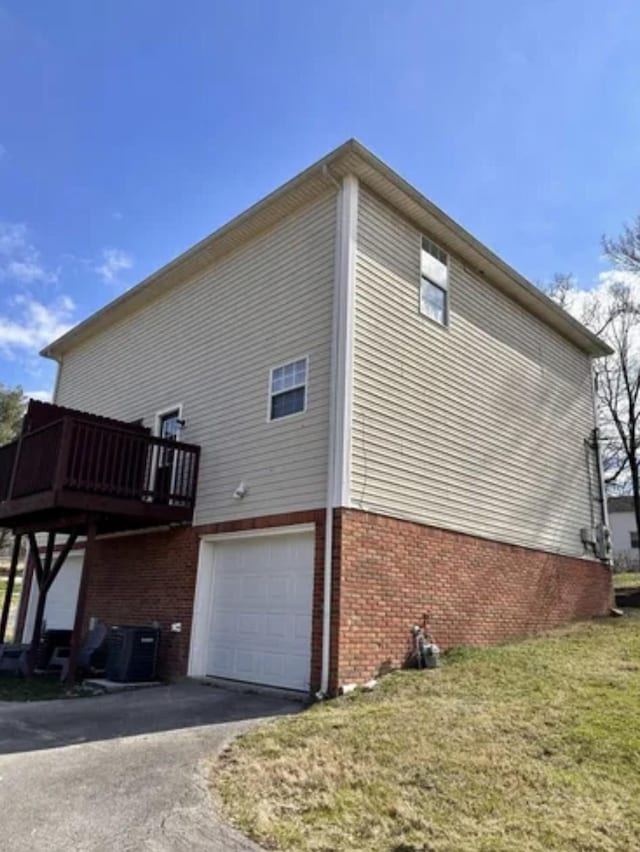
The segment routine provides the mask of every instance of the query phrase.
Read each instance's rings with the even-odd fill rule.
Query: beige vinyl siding
[[[351,505],[492,539],[552,551],[583,556],[579,529],[590,524],[593,506],[585,441],[593,425],[590,390],[590,360],[587,356],[488,283],[450,257],[449,282],[449,328],[442,327],[419,313],[420,232],[365,190],[361,188],[358,227],[354,361],[354,397]]]
[[[186,426],[181,438],[202,446],[195,524],[317,507],[325,501],[328,442],[328,415],[336,211],[334,193],[286,218],[282,223],[203,272],[64,355],[56,401],[61,404],[125,420],[141,418],[153,428],[156,412],[181,403]],[[269,368],[305,356],[309,356],[307,412],[268,423]],[[242,479],[250,490],[242,501],[233,500],[232,494]]]

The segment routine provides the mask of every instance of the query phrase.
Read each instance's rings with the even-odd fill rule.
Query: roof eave
[[[574,342],[586,352],[594,357],[602,357],[612,354],[613,350],[603,341],[557,304],[532,283],[445,213],[390,167],[355,139],[350,141],[350,149],[373,168],[383,174],[392,184],[426,210],[446,228],[452,232],[476,254],[483,258],[490,267],[499,271],[513,283],[514,291],[510,294],[519,302],[518,291],[519,289],[540,307],[537,312],[530,303],[525,306],[531,310]]]
[[[303,196],[305,185],[312,191],[327,191],[336,185],[328,167],[334,165],[341,175],[352,171],[367,183],[364,168],[374,171],[384,186],[411,202],[415,211],[421,210],[456,240],[458,252],[462,251],[476,268],[484,262],[488,266],[489,277],[509,295],[592,357],[600,357],[612,354],[610,347],[571,316],[497,255],[481,243],[386,164],[355,139],[350,139],[167,264],[43,349],[40,355],[57,360],[72,346],[110,322],[111,317],[135,308],[170,287],[175,278],[188,277],[206,266],[216,246],[233,243],[233,235],[242,240],[244,232],[258,232],[261,220],[266,220],[271,210],[284,206],[286,197],[298,194]],[[388,198],[390,203],[397,203],[397,199]]]
[[[66,350],[86,336],[88,332],[108,321],[110,317],[129,305],[133,306],[142,302],[142,294],[148,294],[149,299],[154,297],[158,284],[189,266],[189,263],[229,235],[242,229],[287,196],[311,181],[322,182],[326,190],[334,186],[334,182],[326,168],[352,148],[354,140],[349,140],[325,156],[223,225],[218,229],[198,242],[118,297],[82,321],[41,350],[39,355],[59,361]]]

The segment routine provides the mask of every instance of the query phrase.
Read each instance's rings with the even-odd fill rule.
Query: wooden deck
[[[52,416],[62,412],[62,416],[47,420],[38,407],[38,418],[31,418],[31,426],[44,420],[44,424],[24,431],[17,440],[0,448],[0,524],[19,532],[78,529],[93,521],[101,532],[191,521],[195,504],[200,448],[196,445],[155,437],[140,425],[115,422],[50,406]]]

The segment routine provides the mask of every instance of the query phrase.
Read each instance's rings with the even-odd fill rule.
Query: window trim
[[[420,253],[419,276],[418,299],[419,314],[436,325],[441,328],[448,329],[450,320],[450,285],[449,281],[450,265],[450,255],[437,243],[429,237],[424,234],[420,234],[420,242],[419,247]],[[422,252],[425,251],[424,245],[425,241],[444,255],[446,259],[447,279],[445,284],[438,283],[430,278],[423,272],[422,263]],[[442,322],[427,313],[423,308],[423,289],[428,287],[429,285],[444,293],[445,298],[444,303],[444,321]]]
[[[310,356],[306,354],[299,356],[290,358],[269,368],[268,376],[267,411],[267,423],[273,423],[287,421],[305,414],[308,408],[309,390],[309,376]],[[300,361],[305,361],[305,383],[296,385],[287,389],[287,391],[294,390],[301,387],[305,388],[303,408],[299,411],[277,418],[272,418],[272,401],[273,393],[272,389],[273,373],[277,370]]]
[[[155,438],[160,438],[161,427],[163,417],[177,411],[179,421],[183,419],[183,404],[180,403],[162,408],[155,413],[152,434]],[[154,446],[152,453],[152,476],[150,484],[153,493],[155,490],[158,476],[160,455],[162,448],[159,446]],[[175,460],[173,466],[171,487],[173,488],[175,484]]]
[[[155,412],[154,420],[153,435],[156,437],[160,437],[160,431],[163,417],[174,412],[178,412],[178,419],[183,420],[183,404],[179,403],[164,408]]]

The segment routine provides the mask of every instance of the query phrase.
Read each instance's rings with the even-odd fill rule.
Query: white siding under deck
[[[585,440],[593,426],[589,357],[485,281],[450,257],[450,323],[446,329],[419,314],[420,232],[362,188],[358,222],[351,505],[500,541],[551,551],[583,556],[580,528],[593,523]]]
[[[153,426],[156,412],[181,403],[186,426],[181,438],[202,446],[195,524],[323,506],[326,490],[329,382],[336,212],[334,193],[294,214],[246,246],[64,355],[56,403],[125,420],[144,419],[146,425]],[[307,411],[302,414],[267,423],[269,367],[309,355]],[[231,496],[242,479],[249,488],[248,496],[239,502]]]

